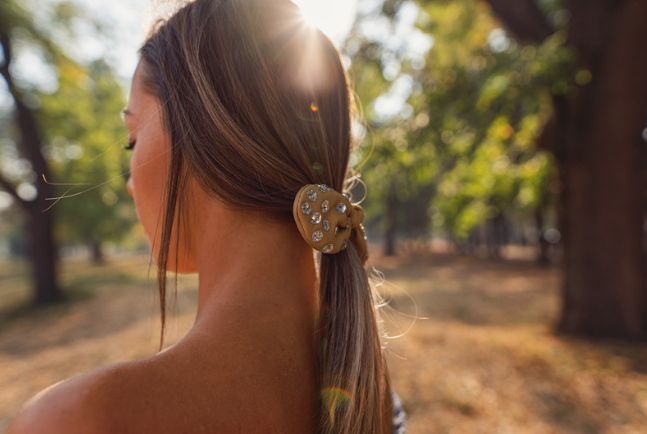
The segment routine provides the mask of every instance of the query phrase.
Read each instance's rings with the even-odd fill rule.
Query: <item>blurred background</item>
[[[363,198],[370,251],[369,265],[384,273],[380,290],[392,300],[384,312],[391,376],[408,414],[410,433],[647,433],[647,33],[647,2],[626,0],[301,0],[305,20],[327,32],[340,49],[364,117],[353,126],[359,143],[352,160],[368,188],[358,185],[352,199]],[[140,0],[0,0],[0,433],[25,400],[52,383],[106,364],[153,355],[159,338],[159,315],[154,265],[150,265],[148,246],[124,187],[128,169],[127,136],[120,117],[137,60],[136,51],[153,19],[174,9],[171,2]],[[183,336],[192,324],[197,299],[196,276],[177,276],[177,300],[172,304],[168,346]]]

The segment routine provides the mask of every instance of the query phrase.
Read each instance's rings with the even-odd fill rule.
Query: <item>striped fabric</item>
[[[406,430],[405,423],[406,415],[402,406],[402,403],[398,395],[394,392],[392,392],[393,408],[393,434],[406,434]]]

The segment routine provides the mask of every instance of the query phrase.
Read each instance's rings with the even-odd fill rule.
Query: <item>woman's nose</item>
[[[134,198],[134,188],[132,176],[130,176],[127,181],[126,187],[127,185],[127,190],[130,196]]]

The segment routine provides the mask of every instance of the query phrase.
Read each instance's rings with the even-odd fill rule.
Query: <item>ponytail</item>
[[[318,335],[319,343],[318,365],[320,382],[320,394],[319,434],[392,434],[392,405],[388,371],[382,352],[374,295],[367,275],[354,244],[349,243],[347,248],[333,255],[322,254],[320,270],[320,306]]]

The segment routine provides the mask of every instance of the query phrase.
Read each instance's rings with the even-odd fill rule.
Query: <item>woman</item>
[[[147,359],[113,365],[59,383],[33,398],[15,420],[8,433],[303,433],[391,434],[401,428],[393,417],[403,418],[396,395],[392,401],[387,368],[383,357],[372,293],[364,266],[367,256],[362,210],[346,193],[351,134],[351,97],[339,54],[322,32],[305,27],[296,6],[287,0],[195,0],[155,27],[140,51],[141,59],[134,75],[128,108],[124,111],[132,154],[128,187],[158,264],[162,320],[161,350],[165,319],[166,271],[199,273],[199,303],[194,327],[179,343]]]

